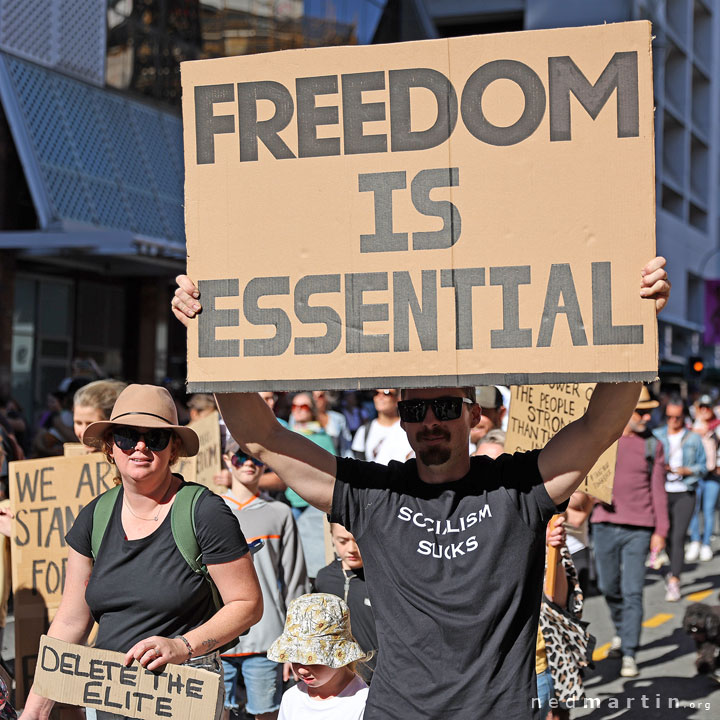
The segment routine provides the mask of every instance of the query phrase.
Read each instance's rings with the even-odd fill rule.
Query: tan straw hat
[[[655,408],[659,406],[659,402],[652,399],[648,390],[646,386],[643,386],[638,401],[635,408],[645,410],[650,410]]]
[[[323,593],[304,594],[293,600],[288,607],[284,630],[281,636],[276,639],[267,651],[267,658],[276,662],[288,662],[309,665],[319,664],[337,669],[345,666],[354,661],[368,659],[367,655],[352,636],[350,622],[350,612],[345,602],[337,596]]]
[[[86,429],[82,438],[83,444],[103,450],[105,435],[108,429],[117,425],[124,425],[136,427],[171,429],[181,439],[184,451],[181,455],[190,457],[198,454],[199,442],[197,434],[191,428],[178,425],[177,410],[170,394],[165,388],[152,385],[131,384],[120,393],[113,407],[110,420],[91,423]]]

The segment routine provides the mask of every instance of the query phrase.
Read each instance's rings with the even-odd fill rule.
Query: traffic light
[[[692,377],[697,377],[703,374],[704,366],[704,362],[701,356],[692,356],[688,358],[688,365],[689,375]]]

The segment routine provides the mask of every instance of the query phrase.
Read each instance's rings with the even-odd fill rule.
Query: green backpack
[[[195,573],[202,575],[209,584],[215,608],[219,610],[224,604],[219,592],[206,567],[200,560],[202,554],[196,537],[195,526],[195,507],[202,494],[210,491],[205,486],[194,483],[187,483],[178,490],[170,512],[172,533],[176,544],[185,561]],[[91,542],[92,559],[96,558],[112,514],[121,486],[117,485],[104,493],[99,498],[94,509]]]

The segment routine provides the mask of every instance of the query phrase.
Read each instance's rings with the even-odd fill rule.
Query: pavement
[[[588,718],[592,720],[607,720],[620,717],[644,720],[660,718],[671,720],[718,720],[720,716],[720,683],[706,675],[698,676],[694,665],[695,647],[693,639],[682,630],[684,611],[694,601],[720,606],[720,538],[713,538],[715,557],[709,562],[686,564],[681,580],[682,600],[674,603],[664,601],[665,585],[660,572],[649,570],[646,579],[644,599],[644,619],[640,648],[636,657],[640,674],[635,678],[623,678],[619,676],[621,660],[606,657],[614,631],[604,598],[597,596],[586,599],[583,619],[590,622],[589,630],[596,637],[595,668],[587,673],[585,680],[587,701],[570,713],[572,718]]]

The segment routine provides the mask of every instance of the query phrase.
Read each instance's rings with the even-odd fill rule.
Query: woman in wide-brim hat
[[[210,585],[203,575],[193,572],[175,543],[170,513],[178,491],[187,483],[170,469],[178,456],[195,456],[200,445],[194,430],[178,425],[176,407],[166,389],[148,385],[129,385],[118,397],[109,420],[89,424],[82,437],[83,443],[103,451],[116,469],[121,486],[94,561],[92,550],[93,523],[97,498],[81,511],[66,538],[69,548],[65,588],[61,605],[47,634],[77,644],[85,640],[94,618],[99,624],[95,647],[124,653],[127,664],[136,660],[151,671],[170,663],[188,663],[216,671],[221,668],[217,649],[257,622],[262,614],[261,592],[246,543],[237,521],[220,497],[208,491],[200,495],[194,508],[193,526],[203,559],[225,605],[216,611]],[[46,718],[54,703],[31,692],[23,716],[30,718]],[[123,717],[97,712],[98,719]]]

